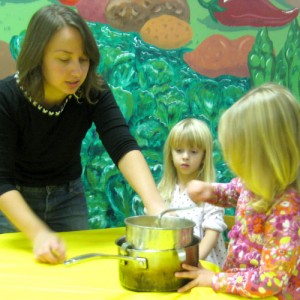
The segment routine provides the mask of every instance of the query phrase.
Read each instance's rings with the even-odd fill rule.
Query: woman
[[[98,133],[111,158],[134,189],[142,199],[149,214],[158,214],[164,207],[147,164],[135,140],[131,135],[125,120],[108,87],[96,72],[100,57],[97,45],[89,28],[83,19],[70,8],[59,5],[51,5],[42,8],[34,14],[28,26],[17,62],[17,73],[0,81],[0,209],[3,213],[0,217],[0,232],[11,232],[18,229],[23,232],[32,240],[35,256],[38,261],[52,264],[62,262],[65,257],[65,245],[54,232],[59,231],[82,230],[88,229],[88,217],[82,182],[80,178],[82,169],[80,157],[81,142],[94,121]]]

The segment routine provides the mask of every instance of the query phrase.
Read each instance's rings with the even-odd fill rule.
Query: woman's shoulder
[[[0,91],[5,91],[6,89],[10,90],[8,89],[15,89],[17,87],[16,82],[16,80],[15,75],[10,75],[0,80],[0,83],[1,89]],[[2,89],[3,87],[3,90]]]
[[[15,105],[17,101],[17,99],[21,99],[22,95],[17,85],[16,80],[14,75],[12,75],[0,80],[0,105]]]
[[[95,88],[94,86],[90,91],[90,96],[93,97],[99,97],[103,96],[107,94],[111,94],[112,92],[110,85],[106,82],[103,82],[101,86],[102,87]]]
[[[90,105],[94,108],[98,106],[102,106],[109,105],[112,103],[115,103],[115,99],[112,91],[110,87],[107,83],[103,83],[103,84],[100,89],[98,88],[92,88],[89,93],[90,102],[86,100],[86,104]]]

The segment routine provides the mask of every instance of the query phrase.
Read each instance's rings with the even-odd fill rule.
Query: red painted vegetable
[[[265,27],[274,27],[283,26],[289,23],[298,16],[299,10],[300,9],[296,8],[289,10],[281,10],[267,0],[209,0],[211,1],[203,0],[198,0],[201,5],[209,10],[212,17],[223,25],[232,26],[242,26]]]
[[[74,6],[81,0],[59,0],[59,2],[65,5]]]

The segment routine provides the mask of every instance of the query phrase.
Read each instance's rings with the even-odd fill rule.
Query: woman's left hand
[[[212,277],[214,276],[215,272],[206,269],[201,266],[197,267],[185,264],[181,265],[185,271],[175,273],[175,277],[180,278],[184,278],[191,279],[191,281],[189,282],[184,286],[178,289],[178,292],[185,292],[193,288],[194,287],[212,287]]]

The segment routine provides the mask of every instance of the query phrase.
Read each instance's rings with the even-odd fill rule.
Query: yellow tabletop
[[[130,291],[122,287],[119,281],[119,261],[112,259],[97,259],[89,260],[85,262],[68,266],[62,265],[51,265],[38,263],[34,259],[30,243],[22,233],[11,233],[9,234],[0,234],[0,297],[4,300],[12,300],[16,299],[25,300],[79,300],[128,299],[132,300],[137,299],[177,299],[184,300],[188,299],[197,300],[203,299],[208,300],[221,299],[225,300],[236,299],[245,299],[241,297],[216,293],[210,288],[194,288],[190,293],[180,294],[176,292],[166,293],[150,293]],[[65,240],[68,249],[67,253],[69,258],[79,255],[94,252],[109,254],[118,254],[118,247],[114,242],[125,234],[125,228],[111,228],[105,229],[60,233],[59,235]],[[264,298],[270,300],[276,299],[275,297]]]

